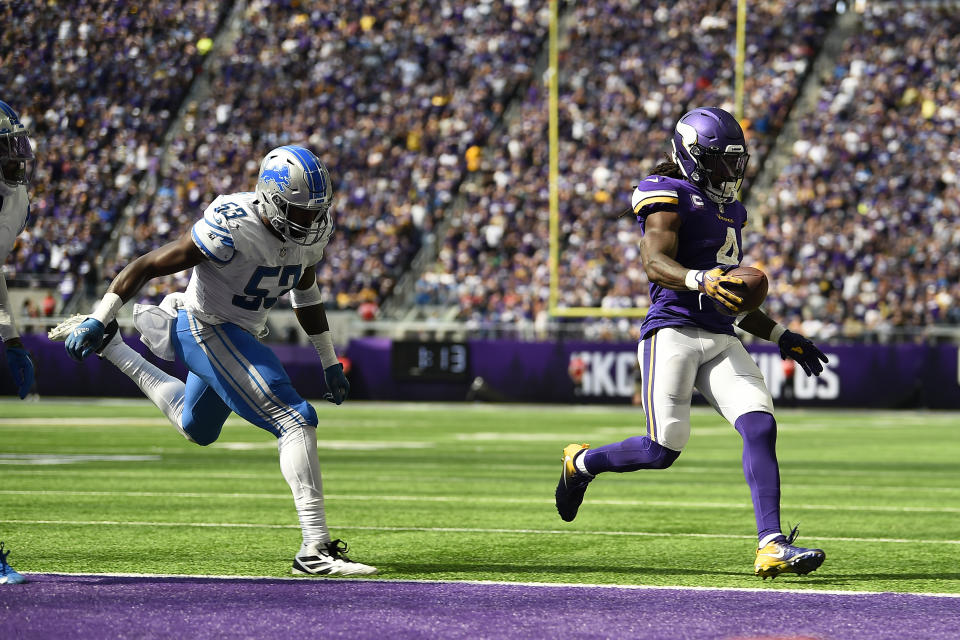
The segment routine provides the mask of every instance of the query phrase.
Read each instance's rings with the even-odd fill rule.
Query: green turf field
[[[828,560],[814,575],[763,581],[753,576],[754,518],[741,470],[739,435],[711,411],[695,410],[690,445],[670,470],[604,475],[591,485],[576,522],[561,522],[552,503],[562,447],[575,440],[601,445],[641,432],[642,413],[637,409],[612,408],[347,403],[339,408],[317,401],[321,422],[319,438],[329,526],[334,536],[348,540],[354,559],[379,566],[383,578],[828,589],[960,593],[960,415],[943,413],[781,412],[778,450],[781,463],[784,524],[802,522],[799,545],[824,547]],[[9,561],[19,572],[110,572],[285,576],[299,543],[299,528],[289,489],[281,476],[273,437],[231,416],[218,443],[204,449],[182,439],[151,404],[134,401],[71,402],[2,400],[0,408],[0,537],[13,552]]]

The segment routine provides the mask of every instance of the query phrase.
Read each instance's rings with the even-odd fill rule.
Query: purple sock
[[[757,411],[741,415],[735,422],[735,428],[741,434],[744,443],[742,460],[744,474],[751,491],[759,540],[771,534],[780,533],[780,487],[778,466],[775,449],[776,441],[776,421],[770,413]]]
[[[593,449],[588,449],[584,454],[584,464],[590,474],[595,474],[608,471],[619,472],[627,472],[643,469],[664,469],[670,466],[681,453],[664,447],[645,436],[629,438],[623,441],[606,445]]]

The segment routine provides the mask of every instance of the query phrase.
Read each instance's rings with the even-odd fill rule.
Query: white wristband
[[[90,317],[94,318],[100,322],[105,326],[115,319],[117,314],[124,303],[122,299],[115,293],[107,292],[101,300]]]
[[[685,277],[685,284],[687,288],[693,291],[698,291],[700,284],[696,276],[700,273],[698,270],[689,270]]]
[[[787,328],[781,324],[777,323],[771,331],[769,339],[771,342],[778,343],[783,334],[787,331]]]
[[[309,335],[308,338],[315,348],[320,358],[322,365],[324,369],[339,363],[335,351],[330,330],[317,334]]]

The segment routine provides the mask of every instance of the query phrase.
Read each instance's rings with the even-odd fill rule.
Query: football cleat
[[[65,320],[52,329],[48,330],[48,338],[53,341],[65,341],[77,326],[78,326],[91,316],[77,314]],[[94,350],[101,358],[103,351],[106,347],[115,337],[120,335],[118,321],[115,319],[106,325],[103,338],[99,347]]]
[[[773,579],[784,573],[795,573],[799,575],[805,575],[817,569],[825,561],[825,552],[820,549],[811,549],[799,547],[793,545],[798,533],[798,527],[794,527],[784,542],[774,541],[757,550],[755,566],[755,574],[765,579],[769,577]]]
[[[569,522],[574,520],[581,504],[587,486],[594,476],[580,472],[574,464],[574,460],[577,455],[589,448],[588,444],[571,443],[563,449],[562,460],[562,473],[555,492],[556,509],[563,520]]]
[[[296,555],[293,561],[292,573],[298,575],[354,576],[363,575],[372,575],[377,573],[377,568],[353,561],[345,555],[349,547],[342,540],[336,539],[328,542],[317,542],[310,544],[302,554]]]
[[[7,584],[18,584],[23,583],[27,580],[23,576],[13,569],[6,561],[10,551],[4,551],[4,543],[0,541],[0,585]]]

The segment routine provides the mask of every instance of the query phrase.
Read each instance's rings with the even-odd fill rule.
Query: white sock
[[[278,439],[278,445],[281,471],[292,491],[302,530],[303,542],[298,555],[304,552],[309,544],[319,542],[329,542],[330,536],[326,526],[323,496],[317,448],[316,428],[299,426],[288,430]]]
[[[583,449],[574,456],[573,462],[576,469],[582,473],[593,476],[587,469],[585,465],[585,449]]]
[[[120,339],[115,338],[104,349],[102,355],[136,383],[143,392],[165,415],[186,440],[194,441],[183,429],[181,423],[184,405],[185,383],[179,379],[164,372],[151,363]]]
[[[769,534],[759,541],[758,548],[762,548],[777,538],[782,536],[782,533],[776,533],[772,534]]]

